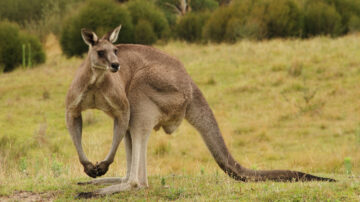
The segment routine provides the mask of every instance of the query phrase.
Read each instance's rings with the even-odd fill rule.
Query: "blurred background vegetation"
[[[22,45],[31,46],[31,62],[35,64],[45,62],[45,54],[41,45],[48,34],[53,33],[60,42],[63,53],[67,56],[80,56],[87,51],[87,47],[82,41],[79,30],[84,27],[91,29],[100,35],[119,24],[123,25],[118,43],[137,43],[144,44],[165,43],[171,40],[182,40],[192,43],[206,43],[210,42],[219,43],[223,42],[234,43],[242,39],[263,40],[274,38],[307,38],[319,35],[324,35],[335,37],[360,30],[360,1],[355,0],[205,0],[116,0],[14,0],[0,0],[0,71],[9,72],[22,63]]]

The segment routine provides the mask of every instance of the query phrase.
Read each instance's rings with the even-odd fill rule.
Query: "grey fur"
[[[236,180],[245,181],[262,181],[266,180],[283,181],[308,181],[312,180],[335,181],[331,179],[319,177],[295,171],[282,170],[260,171],[255,171],[245,168],[235,161],[226,146],[216,121],[212,112],[200,90],[192,80],[179,60],[161,51],[151,47],[140,45],[126,44],[112,45],[109,41],[110,36],[114,37],[115,29],[90,46],[88,56],[78,70],[67,96],[66,103],[66,111],[67,125],[85,172],[91,177],[95,177],[105,174],[109,166],[113,161],[118,146],[124,135],[127,155],[128,172],[126,178],[115,178],[96,180],[87,183],[102,184],[115,183],[114,185],[89,193],[81,193],[79,197],[86,197],[114,193],[126,190],[148,187],[146,168],[146,155],[147,143],[150,133],[153,129],[158,130],[161,126],[166,133],[171,134],[181,123],[184,117],[198,130],[215,160],[224,172]],[[94,165],[86,158],[81,146],[81,112],[90,108],[100,109],[114,118],[114,136],[111,150],[105,159],[100,164]],[[110,64],[114,61],[119,63],[121,68],[116,74],[108,71]],[[100,49],[106,51],[105,59],[98,57],[97,53]],[[94,39],[91,34],[87,34],[84,38]],[[96,68],[96,66],[107,67],[103,69]],[[117,55],[112,51],[117,48]]]

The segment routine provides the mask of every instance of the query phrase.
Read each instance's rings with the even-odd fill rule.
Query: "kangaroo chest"
[[[90,89],[85,92],[83,92],[83,93],[80,104],[81,111],[83,111],[87,109],[98,109],[107,112],[109,112],[113,110],[113,104],[100,90],[94,89]]]

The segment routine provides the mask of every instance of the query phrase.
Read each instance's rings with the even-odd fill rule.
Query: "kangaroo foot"
[[[76,184],[81,185],[88,185],[90,184],[95,185],[112,184],[118,184],[123,183],[127,181],[127,178],[125,177],[111,177],[107,178],[101,178],[88,181],[84,182],[79,182]]]
[[[136,190],[141,189],[146,187],[142,186],[139,184],[133,185],[135,184],[127,182],[125,183],[124,183],[113,185],[100,189],[97,190],[93,192],[82,192],[78,194],[75,198],[76,199],[80,199],[82,198],[87,199],[85,198],[101,197],[107,195],[109,195],[121,192],[123,191]]]

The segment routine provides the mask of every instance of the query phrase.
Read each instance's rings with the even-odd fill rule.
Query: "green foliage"
[[[190,12],[181,18],[176,28],[176,32],[179,38],[186,41],[191,42],[201,41],[202,39],[202,32],[204,25],[211,14],[207,13],[208,12],[198,13]]]
[[[218,43],[224,40],[224,37],[226,33],[226,29],[228,21],[232,18],[233,15],[231,7],[220,7],[219,9],[215,10],[207,22],[204,28],[204,36],[205,38]]]
[[[299,1],[293,0],[262,0],[258,1],[252,0],[243,0],[241,1],[235,1],[228,6],[224,7],[220,7],[213,12],[204,29],[204,37],[208,40],[215,42],[235,42],[243,38],[251,38],[256,39],[280,37],[309,37],[319,35],[325,35],[338,36],[346,33],[350,31],[360,30],[360,2],[352,0],[306,0],[302,5]]]
[[[167,38],[169,35],[170,31],[168,22],[163,12],[151,1],[133,0],[135,1],[131,1],[126,4],[129,11],[132,17],[133,25],[137,25],[139,21],[143,20],[147,20],[151,25],[155,34],[156,34],[156,40],[162,38]],[[136,41],[134,42],[138,43],[140,42]]]
[[[23,173],[26,173],[26,171],[28,167],[27,161],[26,157],[21,157],[19,161],[19,165],[18,163],[19,167],[19,171]]]
[[[166,185],[166,181],[164,177],[161,177],[161,185],[164,186]]]
[[[0,3],[0,18],[3,19],[8,19],[9,21],[13,21],[18,23],[20,24],[24,24],[28,21],[33,20],[38,20],[41,18],[42,12],[42,8],[44,4],[44,0],[33,0],[29,1],[25,0],[11,0],[9,1],[5,0],[1,0]]]
[[[351,31],[353,24],[354,16],[356,17],[360,17],[360,1],[356,0],[324,0],[330,5],[334,5],[338,13],[340,14],[341,18],[342,25],[341,30],[343,34],[345,34],[350,31]]]
[[[194,11],[198,11],[211,10],[215,10],[219,5],[217,1],[213,0],[191,0],[190,2],[190,6],[193,12]]]
[[[266,25],[264,19],[266,4],[262,1],[245,0],[243,1],[236,2],[226,7],[221,7],[215,10],[206,24],[204,30],[204,37],[209,40],[216,42],[220,42],[224,41],[231,42],[235,42],[242,38],[254,38],[259,39],[263,38],[266,32]]]
[[[352,15],[349,21],[349,32],[351,32],[360,31],[360,17],[355,15]]]
[[[239,18],[233,17],[228,21],[225,32],[225,36],[224,37],[226,41],[231,42],[236,42],[237,40],[237,39],[241,38],[242,34],[243,22]]]
[[[267,4],[262,1],[245,0],[237,3],[233,5],[233,12],[235,13],[234,17],[238,20],[232,19],[228,22],[227,31],[225,40],[229,42],[234,42],[239,39],[243,38],[258,39],[262,39],[267,37],[267,27],[265,19],[265,15],[267,7]]]
[[[64,165],[60,162],[58,162],[55,158],[52,162],[51,166],[51,170],[53,174],[54,177],[58,177],[62,174],[64,169],[63,170]],[[53,157],[54,159],[54,156]]]
[[[157,38],[152,26],[150,22],[146,20],[140,19],[135,27],[135,31],[134,36],[136,43],[145,44],[151,44],[155,43]]]
[[[45,0],[47,1],[39,0],[10,0],[12,1],[0,0],[0,19],[6,19],[10,21],[15,22],[28,31],[29,33],[37,35],[41,40],[45,40],[46,35],[51,32],[59,35],[61,26],[58,24],[64,16],[68,14],[71,9],[76,8],[77,3],[84,0]]]
[[[269,38],[276,37],[300,36],[303,27],[302,20],[302,15],[300,10],[296,3],[292,0],[274,0],[267,4],[267,7],[264,18],[266,23],[267,31],[267,35]]]
[[[21,64],[22,60],[22,44],[29,44],[32,48],[31,53],[32,51],[31,60],[34,64],[44,63],[45,59],[45,54],[43,50],[42,46],[38,38],[34,36],[27,33],[21,33],[19,28],[16,24],[6,21],[2,21],[4,22],[0,22],[0,65],[5,72],[11,71],[17,66]]]
[[[31,50],[31,60],[28,60],[33,64],[40,64],[45,62],[45,53],[43,49],[42,45],[39,39],[36,37],[32,35],[30,35],[26,33],[20,33],[20,40],[22,43],[23,44],[27,45],[27,48],[31,47],[30,52]],[[29,49],[27,49],[27,54],[29,53]],[[27,56],[29,56],[28,54]]]
[[[173,9],[169,4],[174,5],[179,1],[175,0],[156,0],[155,3],[159,9],[163,12],[170,26],[171,27],[175,26],[177,18],[177,16]]]
[[[88,50],[88,48],[82,39],[80,32],[81,28],[86,28],[92,30],[100,37],[120,24],[122,25],[122,27],[117,42],[128,43],[133,41],[133,26],[129,12],[125,8],[111,0],[91,0],[76,14],[68,18],[64,23],[61,35],[60,42],[63,52],[68,56],[80,56]]]
[[[344,160],[344,165],[346,172],[346,174],[351,174],[352,172],[352,167],[351,158],[350,157],[346,157]]]
[[[19,39],[19,27],[15,24],[5,21],[0,23],[0,65],[4,71],[5,72],[11,71],[13,69],[18,65],[20,64],[21,48],[21,43]]]
[[[305,36],[326,35],[337,36],[341,34],[342,29],[341,18],[340,14],[336,10],[335,5],[329,5],[322,1],[311,1],[309,0],[305,6],[304,21],[305,26],[304,28]]]

